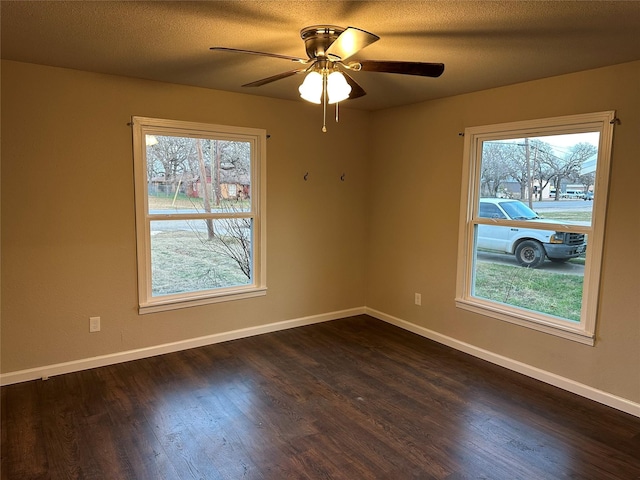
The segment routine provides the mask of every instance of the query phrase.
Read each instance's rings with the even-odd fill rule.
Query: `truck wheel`
[[[545,256],[545,252],[543,247],[539,242],[532,240],[527,240],[520,243],[515,250],[515,255],[518,262],[521,266],[531,268],[536,268],[543,263]]]

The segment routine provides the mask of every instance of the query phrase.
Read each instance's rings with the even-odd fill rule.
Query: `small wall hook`
[[[304,178],[305,181],[309,180],[308,179],[309,172],[306,172],[303,178]]]
[[[345,173],[343,173],[340,178],[341,181],[345,181]]]

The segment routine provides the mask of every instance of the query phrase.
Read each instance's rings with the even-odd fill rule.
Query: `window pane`
[[[582,303],[585,259],[584,247],[585,235],[573,232],[556,232],[547,230],[515,229],[511,227],[487,225],[477,225],[474,253],[473,277],[471,294],[476,297],[557,317],[579,323]]]
[[[209,220],[164,220],[151,222],[151,249],[152,295],[158,296],[228,287],[247,285],[252,283],[252,218],[247,218]]]
[[[261,175],[266,165],[266,131],[260,129],[180,121],[132,116],[135,185],[139,312],[147,313],[265,295],[265,235],[264,208],[260,205],[265,196],[265,180]]]
[[[247,212],[251,210],[250,198],[251,190],[251,142],[241,141],[214,140],[172,136],[146,135],[147,181],[149,213],[199,213],[237,211]]]
[[[482,144],[482,159],[480,169],[480,197],[491,198],[519,199],[545,219],[555,219],[562,222],[583,225],[591,225],[595,178],[599,139],[599,132],[580,133],[485,141]],[[509,217],[518,216],[514,211]],[[485,216],[481,210],[479,216]]]
[[[589,345],[594,345],[598,303],[598,290],[602,259],[602,243],[605,225],[606,201],[615,111],[592,113],[466,128],[460,236],[456,291],[456,306],[473,312]]]

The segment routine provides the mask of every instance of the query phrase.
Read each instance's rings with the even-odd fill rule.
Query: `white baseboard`
[[[0,374],[0,385],[3,386],[38,379],[45,379],[53,376],[85,370],[93,368],[121,363],[189,349],[257,335],[348,317],[365,313],[365,307],[359,307],[350,309],[289,320],[226,332],[170,343],[144,348],[88,358],[2,374]]]
[[[373,317],[432,340],[489,362],[576,394],[635,416],[640,418],[640,404],[631,401],[552,373],[472,345],[441,334],[398,318],[367,307],[365,313]]]
[[[373,317],[455,349],[519,373],[638,417],[640,417],[640,404],[631,401],[532,366],[466,343],[368,307],[358,307],[350,309],[305,317],[242,329],[144,348],[29,369],[0,374],[0,385],[2,386],[115,364],[189,349],[262,334],[363,314],[367,314]]]

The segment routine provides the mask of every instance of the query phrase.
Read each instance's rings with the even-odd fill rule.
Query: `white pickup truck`
[[[514,254],[519,264],[524,267],[535,268],[541,265],[546,257],[555,262],[564,262],[568,259],[578,257],[586,251],[586,243],[584,234],[560,231],[539,230],[534,228],[521,228],[505,226],[478,225],[477,242],[477,249],[510,254]],[[543,220],[525,204],[517,200],[493,198],[481,198],[479,206],[479,217],[486,218],[520,220],[525,220],[534,224],[541,221],[548,223],[561,223],[550,220]]]

